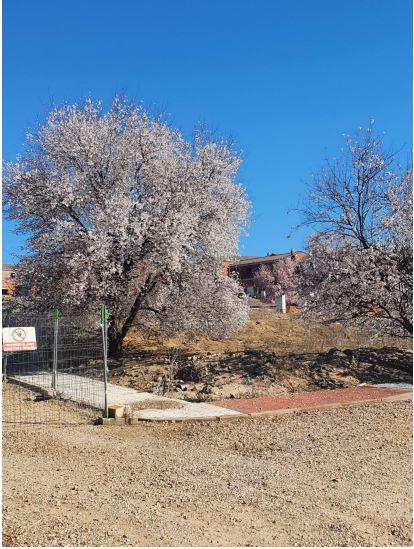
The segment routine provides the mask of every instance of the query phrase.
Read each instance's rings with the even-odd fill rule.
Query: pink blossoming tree
[[[289,305],[296,304],[298,296],[296,290],[297,285],[295,272],[296,270],[296,261],[290,258],[275,261],[271,266],[262,265],[256,272],[254,278],[256,286],[265,292],[262,295],[261,300],[266,303],[270,303],[274,302],[276,296],[286,294],[286,303]]]

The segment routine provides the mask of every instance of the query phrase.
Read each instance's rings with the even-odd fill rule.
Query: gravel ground
[[[5,429],[3,435],[3,544],[9,546],[269,546],[410,546],[412,542],[412,407],[410,401],[367,405],[284,416],[192,424],[145,424],[125,427],[79,426]]]

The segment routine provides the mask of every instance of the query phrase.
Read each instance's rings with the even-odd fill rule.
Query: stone
[[[124,417],[118,418],[102,418],[104,417],[100,418],[99,419],[98,423],[102,425],[108,426],[119,425],[117,426],[124,425],[125,425],[125,419]]]
[[[48,398],[55,398],[56,394],[55,395],[55,390],[51,388],[41,388],[40,387],[39,392],[43,397]]]
[[[211,394],[213,391],[213,386],[207,383],[202,387],[201,391],[200,389],[200,394]]]
[[[124,412],[124,417],[129,417],[133,414],[133,410],[131,406],[129,405],[125,405]]]
[[[113,404],[108,407],[108,414],[110,418],[122,418],[124,415],[125,407],[122,405],[120,405]]]
[[[101,417],[103,418],[99,418],[99,424],[106,426],[110,425],[114,425],[115,423],[115,419],[113,418],[107,418]]]

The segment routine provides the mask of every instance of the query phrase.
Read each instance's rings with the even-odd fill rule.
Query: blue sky
[[[156,111],[163,111],[174,126],[180,127],[187,136],[200,120],[221,134],[234,136],[245,160],[239,176],[253,204],[253,213],[249,236],[242,239],[240,253],[252,255],[303,248],[305,234],[300,231],[289,240],[285,237],[298,218],[288,210],[296,205],[311,174],[321,166],[325,157],[335,155],[341,145],[341,134],[365,125],[374,116],[378,130],[385,131],[387,143],[397,148],[411,148],[412,137],[411,76],[411,2],[407,0],[191,0],[58,0],[3,0],[3,158],[10,161],[22,148],[26,131],[45,116],[51,102],[73,101],[90,96],[108,101],[116,93],[122,92]],[[9,262],[24,240],[14,234],[12,224],[6,220],[3,224],[3,262]]]

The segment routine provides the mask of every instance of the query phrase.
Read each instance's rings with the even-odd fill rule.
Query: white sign
[[[34,327],[10,327],[6,328],[3,328],[3,351],[16,351],[33,350],[37,350],[36,333]]]

